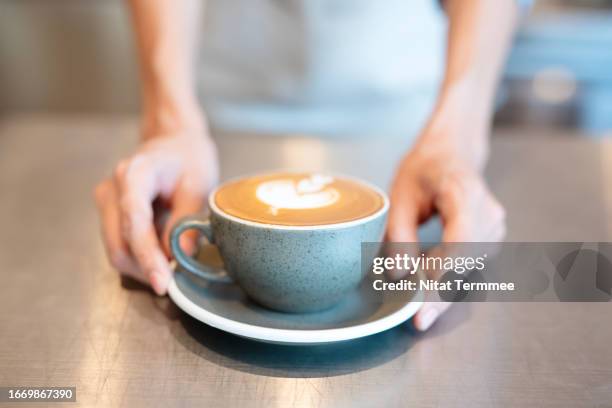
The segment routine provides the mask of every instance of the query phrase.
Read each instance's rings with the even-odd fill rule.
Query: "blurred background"
[[[0,115],[26,112],[134,114],[138,109],[138,87],[136,62],[128,15],[122,0],[0,0]],[[518,34],[506,68],[498,102],[497,126],[576,130],[575,134],[598,138],[612,135],[612,0],[536,0],[530,15],[525,20]]]

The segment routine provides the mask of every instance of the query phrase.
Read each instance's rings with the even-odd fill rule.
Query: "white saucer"
[[[213,327],[232,334],[258,341],[291,345],[305,345],[329,343],[361,338],[390,329],[404,322],[414,315],[422,303],[422,293],[396,292],[390,296],[371,290],[371,281],[367,278],[356,291],[348,295],[339,305],[323,312],[306,314],[292,314],[277,312],[262,307],[250,300],[236,285],[223,283],[209,283],[177,270],[169,287],[169,296],[181,309],[193,317]]]

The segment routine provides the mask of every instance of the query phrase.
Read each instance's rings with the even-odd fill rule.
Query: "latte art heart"
[[[273,180],[264,182],[257,187],[256,196],[260,201],[268,205],[270,213],[276,215],[280,209],[312,209],[324,207],[334,204],[340,197],[340,193],[335,188],[327,186],[335,180],[332,177],[320,175],[311,175],[313,176],[296,181],[289,179]]]
[[[320,174],[302,173],[274,173],[247,177],[229,182],[219,188],[213,197],[213,201],[220,211],[239,218],[265,224],[293,226],[310,226],[332,224],[355,220],[366,217],[382,209],[385,203],[382,195],[367,185],[351,179]]]

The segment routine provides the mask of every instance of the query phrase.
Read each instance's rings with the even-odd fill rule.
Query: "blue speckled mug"
[[[297,313],[313,312],[327,309],[341,301],[346,294],[357,287],[365,275],[367,267],[362,269],[361,242],[380,242],[385,230],[389,201],[385,193],[376,187],[365,184],[383,197],[384,205],[375,213],[352,221],[312,226],[292,226],[267,224],[238,218],[225,212],[217,206],[214,198],[218,188],[209,197],[210,216],[208,220],[189,218],[180,221],[173,229],[170,239],[173,255],[183,270],[205,280],[216,282],[235,283],[245,291],[247,295],[262,305],[279,311]],[[179,237],[185,230],[197,230],[206,237],[210,244],[217,246],[224,264],[224,270],[202,264],[182,251],[179,244]]]

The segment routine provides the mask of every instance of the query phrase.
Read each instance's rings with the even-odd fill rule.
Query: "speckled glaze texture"
[[[287,312],[312,312],[326,309],[341,301],[344,295],[358,286],[365,274],[361,267],[361,242],[381,241],[386,223],[386,211],[381,213],[376,217],[357,224],[327,229],[278,229],[245,224],[225,217],[213,211],[210,217],[215,243],[218,247],[225,264],[225,269],[234,281],[253,299],[266,307]]]

